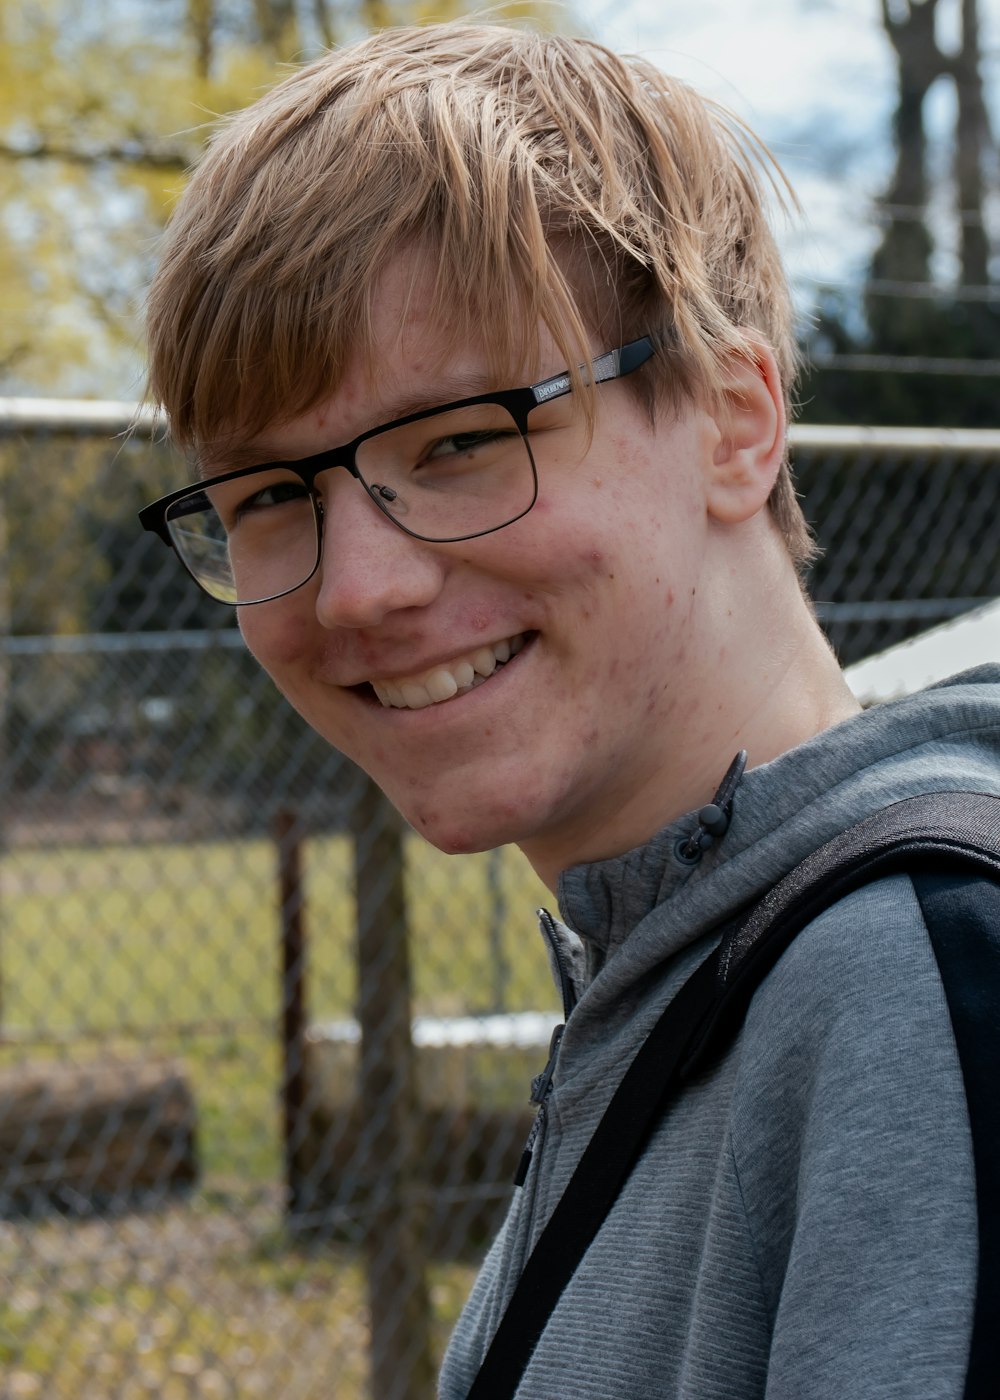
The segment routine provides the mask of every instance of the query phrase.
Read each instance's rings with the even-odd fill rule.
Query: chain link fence
[[[231,617],[199,596],[166,550],[135,524],[138,507],[185,472],[147,422],[128,435],[122,408],[10,402],[0,406],[0,635],[0,843],[0,1397],[166,1397],[421,1400],[485,1243],[502,1213],[530,1118],[528,1083],[543,1061],[557,1006],[531,909],[547,897],[512,851],[452,860],[419,843],[360,774],[308,732],[246,655]],[[1000,435],[800,429],[793,452],[805,503],[825,550],[812,579],[821,617],[846,664],[1000,594]]]

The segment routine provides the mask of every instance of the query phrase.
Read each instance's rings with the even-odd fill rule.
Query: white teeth
[[[458,691],[459,685],[456,677],[448,670],[442,668],[431,673],[425,681],[426,690],[432,701],[441,702],[452,698]]]
[[[476,672],[485,678],[491,676],[496,667],[497,661],[493,647],[482,647],[475,651],[471,657],[472,664]]]
[[[452,673],[460,689],[467,688],[472,685],[475,678],[475,672],[474,668],[470,662],[463,660],[454,667]]]
[[[403,696],[407,707],[413,709],[418,709],[426,707],[433,702],[426,688],[423,684],[411,682],[404,682],[401,687]]]
[[[491,645],[480,647],[450,665],[436,667],[424,674],[397,681],[383,680],[370,682],[375,693],[383,707],[419,709],[449,700],[458,694],[479,686],[512,657],[518,654],[524,646],[525,638],[523,633]]]
[[[398,687],[387,681],[372,684],[379,700],[384,707],[398,706],[404,703],[402,695]]]

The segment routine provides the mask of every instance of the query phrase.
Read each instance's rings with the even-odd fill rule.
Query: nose
[[[439,595],[446,570],[446,560],[438,547],[402,532],[373,502],[360,482],[337,470],[329,475],[339,479],[325,481],[322,499],[322,554],[317,577],[316,610],[319,622],[326,628],[365,628],[380,625],[393,611],[427,606]]]

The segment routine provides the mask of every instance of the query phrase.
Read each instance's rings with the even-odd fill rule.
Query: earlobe
[[[754,360],[736,359],[716,419],[719,436],[708,467],[707,502],[709,515],[720,522],[734,524],[748,520],[765,507],[784,458],[786,420],[781,380],[773,353],[767,346],[756,347]]]

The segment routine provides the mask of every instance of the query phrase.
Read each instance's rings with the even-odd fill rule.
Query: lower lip
[[[439,702],[417,709],[403,707],[383,706],[372,691],[366,703],[377,708],[381,716],[391,721],[410,724],[433,723],[436,719],[454,717],[469,714],[483,703],[487,703],[489,695],[498,693],[503,687],[505,679],[510,672],[519,670],[521,661],[534,649],[538,634],[533,634],[524,644],[519,652],[494,671],[489,678],[446,701]]]

